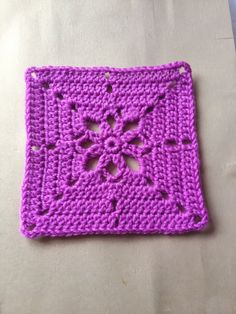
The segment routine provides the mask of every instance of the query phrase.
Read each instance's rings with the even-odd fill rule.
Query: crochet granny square
[[[149,234],[153,233],[174,234],[202,229],[207,224],[208,218],[200,186],[198,145],[195,124],[195,106],[190,65],[184,62],[176,62],[167,65],[155,67],[140,67],[123,69],[106,67],[90,68],[64,67],[31,67],[26,72],[26,120],[27,136],[26,163],[21,212],[21,231],[29,238],[45,236],[67,236],[91,234],[123,234],[132,233]]]

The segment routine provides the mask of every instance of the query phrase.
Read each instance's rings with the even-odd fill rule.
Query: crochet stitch
[[[27,136],[26,163],[21,212],[21,231],[29,238],[44,236],[68,236],[90,234],[115,234],[138,233],[145,234],[154,233],[173,234],[203,229],[208,220],[200,185],[198,145],[195,127],[195,106],[190,65],[184,62],[177,62],[166,65],[153,67],[141,67],[122,69],[106,67],[90,68],[64,67],[31,67],[26,72],[26,120]]]

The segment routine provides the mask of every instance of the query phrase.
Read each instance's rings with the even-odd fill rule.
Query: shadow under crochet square
[[[91,234],[126,234],[130,233],[147,234],[155,233],[172,234],[201,230],[207,225],[208,217],[202,194],[199,173],[199,158],[197,137],[195,125],[195,106],[190,65],[184,62],[176,62],[167,65],[152,67],[141,67],[121,69],[106,67],[95,68],[53,67],[29,68],[26,72],[26,119],[27,139],[25,176],[22,191],[21,230],[24,235],[31,238],[46,236],[69,236]]]

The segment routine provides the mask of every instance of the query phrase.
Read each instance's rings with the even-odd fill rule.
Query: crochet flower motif
[[[142,135],[140,131],[142,122],[140,118],[136,116],[123,116],[120,109],[119,109],[114,112],[110,113],[100,120],[95,117],[88,116],[84,118],[83,123],[82,132],[84,135],[77,141],[76,146],[77,152],[84,156],[82,163],[83,170],[90,172],[91,171],[96,171],[100,172],[102,178],[110,180],[118,179],[125,172],[139,172],[142,168],[142,156],[151,150],[146,139]]]
[[[195,125],[195,104],[191,68],[183,61],[157,67],[141,67],[122,69],[98,67],[94,68],[60,67],[32,67],[26,71],[26,128],[27,132],[26,167],[24,183],[22,187],[21,231],[30,238],[45,236],[70,236],[94,234],[151,234],[155,233],[172,234],[201,230],[207,224],[208,218],[202,194],[199,173],[198,141]]]

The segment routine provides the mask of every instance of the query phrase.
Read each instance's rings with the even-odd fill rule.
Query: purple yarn
[[[195,107],[190,66],[184,62],[177,62],[156,67],[141,67],[122,69],[106,67],[97,68],[53,67],[29,68],[26,73],[26,118],[27,138],[26,163],[21,212],[21,230],[24,235],[31,238],[45,236],[68,236],[90,234],[123,234],[132,233],[149,234],[153,233],[174,234],[204,229],[208,221],[207,211],[205,207],[200,186],[198,145],[195,124]]]

